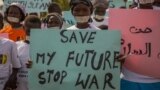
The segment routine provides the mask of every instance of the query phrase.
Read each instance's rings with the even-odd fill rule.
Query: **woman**
[[[4,17],[9,24],[10,25],[6,25],[1,31],[0,29],[0,33],[8,33],[9,37],[9,39],[14,40],[12,41],[17,41],[21,39],[25,39],[26,34],[25,33],[23,26],[21,23],[25,18],[25,9],[21,4],[17,3],[13,3],[6,9],[5,16],[6,17]]]
[[[17,89],[15,90],[29,90],[28,83],[28,68],[31,68],[32,62],[31,60],[30,62],[30,54],[29,47],[30,49],[30,45],[29,41],[30,43],[29,37],[30,39],[30,32],[31,28],[34,29],[40,29],[41,25],[41,21],[40,20],[37,16],[33,15],[28,15],[25,20],[24,22],[24,26],[27,38],[26,36],[26,40],[21,40],[17,42],[16,41],[18,52],[18,56],[21,64],[21,68],[20,68],[18,73],[17,76],[18,77],[17,80]]]
[[[67,30],[72,30],[85,29],[100,30],[100,29],[95,26],[91,24],[90,24],[92,12],[93,12],[93,6],[90,0],[72,0],[70,3],[71,8],[71,12],[77,22],[76,25],[70,26],[72,27],[67,28]]]

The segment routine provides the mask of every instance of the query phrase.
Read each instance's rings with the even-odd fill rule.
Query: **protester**
[[[71,12],[77,22],[76,25],[70,26],[72,27],[67,28],[67,30],[72,30],[85,29],[100,30],[100,29],[95,26],[91,24],[90,24],[92,12],[93,12],[93,6],[90,0],[71,0],[70,4],[71,8]]]
[[[39,18],[37,16],[33,15],[28,15],[30,16],[27,16],[24,22],[25,31],[27,36],[26,39],[27,40],[23,40],[16,42],[18,50],[18,55],[22,66],[19,71],[18,74],[18,76],[17,83],[18,81],[17,88],[16,90],[29,90],[28,83],[28,68],[30,68],[32,62],[31,61],[29,51],[29,47],[30,47],[29,43],[30,31],[31,29],[35,29],[36,27],[36,29],[41,27],[41,22]]]
[[[62,16],[57,13],[50,13],[52,14],[48,14],[47,19],[46,17],[47,28],[58,29],[58,30],[62,29],[63,24],[63,20]]]
[[[21,23],[25,18],[25,9],[21,4],[17,3],[12,3],[6,10],[5,14],[5,18],[6,20],[9,24],[10,25],[6,25],[1,31],[0,29],[0,33],[8,33],[9,35],[9,39],[14,40],[12,41],[17,41],[21,39],[25,39],[25,35],[26,37],[25,32],[23,26]]]
[[[93,6],[95,6],[94,11],[94,16],[92,18],[93,21],[92,22],[93,24],[101,29],[107,30],[108,28],[108,17],[106,15],[106,11],[108,8],[108,3],[106,2],[107,3],[103,2],[99,2],[101,3],[97,3]]]
[[[16,87],[17,77],[17,73],[19,69],[21,66],[20,62],[17,56],[17,48],[15,42],[12,41],[8,39],[0,37],[0,90],[11,90],[16,88],[17,86]]]
[[[58,6],[60,5],[55,2],[54,2],[52,3],[48,6],[48,14],[55,13],[57,13],[62,16],[63,22],[63,26],[60,28],[64,28],[62,29],[67,28],[72,25],[69,24],[71,23],[66,20],[65,19],[63,16],[63,12],[60,6]],[[46,25],[45,24],[45,26],[46,26]]]

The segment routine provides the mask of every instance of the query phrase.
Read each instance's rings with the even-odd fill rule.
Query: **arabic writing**
[[[136,28],[135,26],[131,26],[129,30],[130,30],[131,33],[136,33],[134,34],[143,33],[151,33],[152,31],[152,29],[148,27],[144,28],[146,29]]]

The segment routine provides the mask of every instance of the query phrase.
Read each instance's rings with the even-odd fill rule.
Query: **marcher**
[[[6,9],[5,16],[6,21],[10,24],[5,26],[4,27],[1,31],[0,29],[0,33],[8,33],[9,37],[9,39],[14,40],[12,41],[17,41],[22,39],[23,40],[24,40],[26,35],[22,24],[21,24],[25,18],[25,9],[21,4],[17,3],[13,3]]]
[[[1,37],[0,38],[0,90],[11,90],[16,88],[17,86],[16,87],[17,77],[17,73],[19,69],[21,66],[19,59],[17,56],[17,48],[16,43],[11,40]]]
[[[16,42],[18,51],[18,56],[22,66],[19,71],[18,74],[17,85],[17,89],[15,90],[29,90],[28,83],[28,68],[32,67],[31,66],[32,62],[30,58],[29,50],[30,44],[29,46],[30,42],[29,44],[30,31],[31,29],[35,29],[36,27],[36,29],[41,27],[41,22],[39,18],[37,16],[33,15],[28,15],[25,20],[24,22],[24,26],[25,30],[27,37],[26,35],[26,40],[23,40]]]
[[[70,27],[66,29],[69,30],[74,30],[85,29],[100,30],[100,29],[95,26],[91,24],[90,25],[91,20],[91,16],[93,12],[93,6],[90,0],[71,0],[70,4],[71,8],[71,12],[75,19],[77,23],[75,23],[77,24]]]

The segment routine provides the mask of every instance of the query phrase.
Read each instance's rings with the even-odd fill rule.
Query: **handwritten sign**
[[[17,2],[21,4],[26,8],[26,12],[29,13],[34,12],[38,13],[39,12],[47,12],[47,11],[49,4],[50,2],[51,4],[51,0],[4,0],[4,11],[11,3],[16,2]]]
[[[153,77],[160,78],[160,73],[158,70],[160,67],[160,42],[158,42],[160,37],[160,24],[160,19],[159,14],[160,16],[160,11],[148,10],[132,10],[114,9],[110,9],[109,12],[109,29],[120,29],[122,33],[122,42],[121,42],[123,45],[122,49],[122,53],[129,54],[131,54],[127,59],[125,63],[125,67],[132,71],[136,72],[137,73]]]
[[[119,90],[120,88],[120,68],[119,64],[116,60],[116,58],[119,54],[120,46],[120,32],[118,31],[105,31],[83,30],[77,30],[71,31],[61,30],[63,31],[55,30],[32,30],[31,35],[31,57],[33,61],[33,66],[30,72],[29,77],[29,86],[30,90],[54,90],[52,89],[59,90]]]

